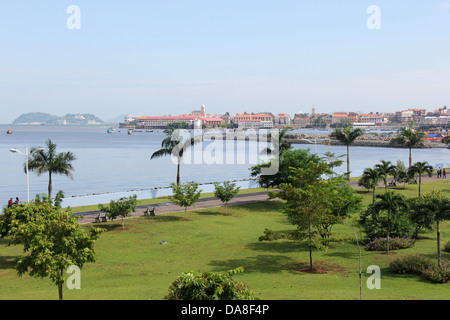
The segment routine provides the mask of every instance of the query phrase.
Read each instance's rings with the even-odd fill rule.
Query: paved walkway
[[[144,211],[148,208],[155,207],[155,215],[178,212],[184,212],[184,208],[180,207],[172,202],[164,202],[162,203],[157,203],[137,206],[134,213],[132,211],[130,218],[144,216]],[[260,192],[241,194],[236,195],[227,205],[233,205],[251,203],[259,202],[268,200],[267,190],[264,192]],[[188,210],[202,209],[207,208],[219,207],[224,205],[219,200],[213,197],[199,199],[194,208],[189,206]],[[95,217],[101,212],[97,210],[98,211],[92,211],[75,214],[78,215],[83,215],[84,219],[79,219],[80,224],[92,223],[95,222]]]
[[[162,203],[157,203],[137,206],[135,212],[132,212],[130,218],[144,216],[144,211],[148,208],[155,207],[155,215],[162,214],[179,212],[183,212],[185,209],[171,202],[164,202]],[[267,190],[263,192],[259,192],[240,194],[236,195],[227,205],[235,205],[259,202],[268,200]],[[213,197],[199,199],[195,206],[187,209],[190,210],[201,209],[208,208],[219,207],[224,205],[219,200]],[[79,219],[79,224],[95,223],[95,217],[101,212],[97,211],[92,211],[80,213],[76,215],[83,215],[84,219]],[[437,179],[435,174],[433,177],[422,177],[422,182],[435,181],[444,179]],[[349,184],[356,189],[365,189],[365,188],[358,186],[358,181],[353,181]],[[384,187],[384,182],[380,182],[379,187]]]

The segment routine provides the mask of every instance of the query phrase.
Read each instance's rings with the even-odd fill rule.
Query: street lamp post
[[[28,153],[28,149],[29,148],[25,147],[25,154],[14,148],[9,150],[11,151],[11,152],[20,154],[24,156],[25,156],[26,160],[25,163],[26,169],[26,173],[27,191],[27,202],[31,201],[30,200],[29,193],[29,179],[28,166],[28,162],[29,156],[30,156],[37,152],[41,152],[45,150],[43,148],[39,148],[35,150],[30,154]]]

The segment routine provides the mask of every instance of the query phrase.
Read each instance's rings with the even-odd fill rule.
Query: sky
[[[314,105],[318,112],[391,112],[417,107],[433,110],[450,104],[450,0],[370,0],[276,0],[177,0],[94,1],[90,0],[1,0],[0,8],[0,123],[10,123],[25,112],[44,112],[61,116],[67,113],[91,113],[106,121],[121,115],[176,115],[198,110],[204,103],[209,114],[256,112],[289,113],[310,112]],[[376,6],[378,11],[368,11],[369,6]],[[74,5],[80,13],[67,9]]]

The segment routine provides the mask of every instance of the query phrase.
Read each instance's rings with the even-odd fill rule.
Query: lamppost
[[[33,155],[35,153],[44,151],[44,149],[43,148],[39,148],[35,150],[31,153],[29,155],[28,150],[28,149],[29,148],[25,147],[25,154],[14,148],[9,150],[11,151],[11,152],[20,154],[24,156],[25,156],[26,160],[25,162],[26,166],[27,192],[27,202],[29,202],[30,201],[29,196],[29,181],[28,166],[28,162],[29,156]]]

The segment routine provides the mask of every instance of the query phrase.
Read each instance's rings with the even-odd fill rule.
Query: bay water
[[[171,194],[170,184],[176,181],[177,166],[170,156],[150,159],[152,153],[161,148],[161,142],[165,137],[163,130],[142,131],[129,135],[126,129],[116,128],[114,133],[107,133],[107,127],[99,126],[0,126],[0,202],[4,207],[10,197],[26,201],[26,175],[24,170],[25,156],[9,151],[14,148],[24,153],[26,148],[37,147],[46,147],[45,142],[50,138],[57,146],[57,152],[69,151],[75,154],[73,181],[65,176],[53,175],[53,194],[62,189],[65,195],[63,206],[77,206],[103,203],[107,203],[112,199],[137,194],[139,199],[154,198]],[[255,150],[261,151],[266,145],[252,141],[234,143],[235,160],[222,163],[210,163],[206,161],[185,163],[181,164],[181,182],[194,181],[201,184],[200,189],[206,192],[213,192],[213,182],[234,181],[242,188],[258,187],[257,181],[251,179],[249,168],[257,163],[253,161],[265,161],[264,157],[251,158],[251,154]],[[408,165],[408,149],[398,148],[379,148],[350,146],[350,156],[352,176],[359,176],[365,168],[372,167],[381,160],[387,160],[396,163],[398,159]],[[443,148],[413,149],[413,161],[426,161],[436,167],[450,167],[450,150]],[[35,172],[29,172],[30,199],[34,198],[36,194],[47,194],[48,175],[37,176]],[[321,156],[327,151],[340,155],[346,155],[346,146],[336,146],[295,144],[294,148],[309,149]],[[335,171],[342,173],[346,171],[346,162]],[[303,133],[322,133],[305,129]],[[5,134],[8,129],[12,130],[14,134]],[[201,147],[207,150],[208,142]]]

